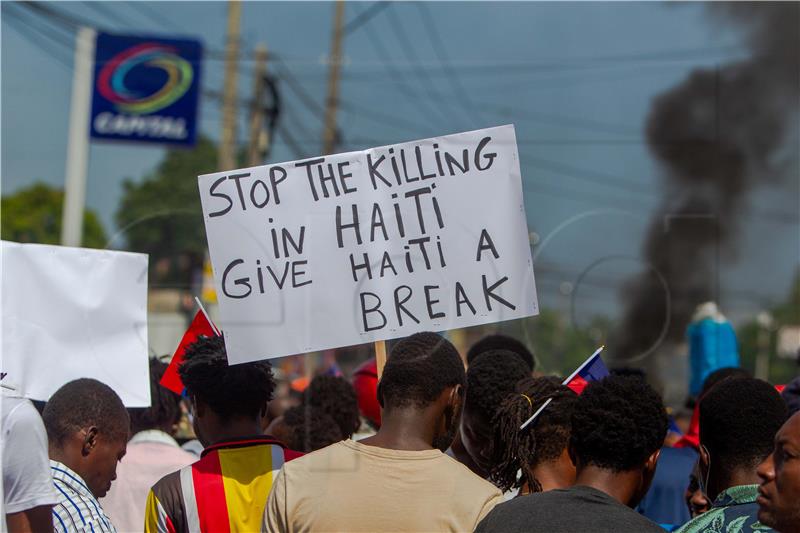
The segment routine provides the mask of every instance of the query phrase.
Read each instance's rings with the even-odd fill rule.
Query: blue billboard
[[[91,138],[166,144],[193,145],[196,139],[202,53],[202,44],[198,41],[98,33],[96,43],[90,130]]]

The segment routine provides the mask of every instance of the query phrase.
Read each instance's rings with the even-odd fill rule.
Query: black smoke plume
[[[709,3],[709,12],[717,21],[735,24],[745,32],[750,53],[748,59],[712,68],[696,69],[679,85],[655,98],[646,125],[648,147],[661,165],[664,182],[663,199],[648,228],[643,253],[650,268],[626,285],[622,293],[627,305],[621,326],[615,337],[614,360],[634,360],[663,346],[681,341],[696,304],[718,298],[718,268],[735,257],[740,214],[747,209],[747,194],[755,185],[797,178],[797,149],[792,149],[795,161],[787,161],[781,152],[787,142],[797,142],[798,104],[800,93],[800,6],[797,2],[775,3],[737,3]]]

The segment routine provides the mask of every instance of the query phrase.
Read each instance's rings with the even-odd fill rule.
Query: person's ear
[[[660,448],[652,453],[648,458],[645,463],[645,467],[648,472],[655,472],[657,465],[658,460],[660,456],[661,450]]]
[[[449,404],[455,408],[459,407],[463,400],[463,388],[460,384],[455,386],[451,390],[449,398]]]
[[[710,455],[706,447],[702,443],[699,447],[699,452],[700,464],[704,471],[707,471],[710,463]]]
[[[574,448],[571,443],[567,446],[567,451],[570,459],[575,467],[578,468],[579,466],[576,453],[575,452]]]
[[[92,426],[85,430],[85,432],[82,444],[81,451],[82,456],[86,457],[95,449],[98,443],[97,441],[98,435],[98,429],[96,426]]]
[[[382,381],[379,381],[377,385],[376,393],[378,402],[381,408],[384,408],[384,402],[382,390]]]
[[[195,396],[191,396],[191,403],[194,417],[196,418],[204,416],[205,412],[205,404]]]

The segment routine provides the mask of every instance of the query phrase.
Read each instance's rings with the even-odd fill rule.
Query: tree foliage
[[[16,242],[48,244],[60,244],[64,195],[64,191],[38,181],[31,186],[2,198],[0,208],[0,232],[2,239]],[[84,213],[82,246],[92,248],[104,248],[107,244],[107,237],[99,218],[95,212],[87,209]]]
[[[786,383],[800,373],[795,358],[782,358],[777,355],[778,332],[782,326],[800,326],[800,270],[798,270],[793,281],[789,294],[784,301],[768,310],[774,322],[769,331],[766,349],[769,355],[769,378],[771,382],[778,384]],[[740,346],[742,366],[753,372],[755,368],[756,357],[759,351],[759,333],[762,328],[755,319],[741,325],[737,330],[737,336]]]
[[[154,171],[138,182],[128,179],[123,184],[123,195],[115,218],[129,250],[150,254],[151,279],[158,283],[189,284],[193,276],[202,265],[206,247],[206,238],[198,189],[197,176],[215,171],[217,163],[217,148],[208,138],[201,138],[192,150],[180,149],[169,150]]]

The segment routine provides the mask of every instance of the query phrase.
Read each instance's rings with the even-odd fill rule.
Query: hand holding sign
[[[199,186],[227,349],[231,364],[399,337],[425,329],[442,330],[530,316],[538,313],[514,130],[512,125],[313,159],[199,176]]]

